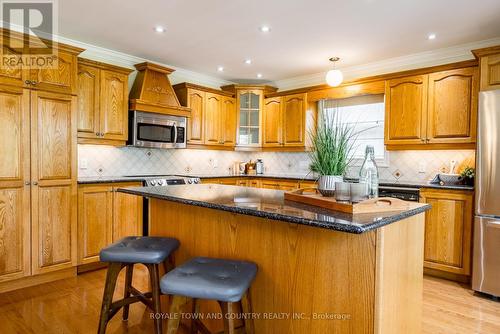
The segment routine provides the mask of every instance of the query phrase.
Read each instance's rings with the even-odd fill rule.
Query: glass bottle
[[[379,176],[377,166],[375,161],[374,152],[374,147],[370,145],[366,145],[365,159],[362,165],[359,175],[359,182],[366,183],[368,186],[368,194],[369,198],[377,198],[378,196]]]

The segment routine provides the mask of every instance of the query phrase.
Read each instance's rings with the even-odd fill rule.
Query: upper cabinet
[[[481,49],[473,50],[473,54],[479,59],[480,65],[480,90],[483,91],[487,90],[500,89],[500,46],[490,47]]]
[[[233,85],[225,86],[219,90],[188,83],[181,83],[173,86],[181,105],[191,108],[191,115],[188,119],[187,136],[188,147],[229,150],[227,149],[256,151],[254,150],[283,150],[296,151],[304,150],[306,146],[307,132],[314,124],[316,108],[309,108],[306,93],[286,95],[276,94],[276,88],[268,86]],[[276,96],[268,98],[265,97],[271,94]]]
[[[104,144],[113,145],[125,145],[128,135],[128,76],[131,70],[84,59],[78,58],[78,65],[77,79],[78,97],[78,138],[80,143]]]
[[[283,107],[282,125],[283,139],[283,146],[305,146],[306,128],[307,94],[296,94],[294,95],[287,95],[282,97]]]
[[[419,144],[425,141],[425,137],[427,98],[428,88],[427,90],[428,80],[427,75],[422,75],[386,81],[385,102],[386,109],[385,130],[385,140],[387,145],[406,144]]]
[[[474,143],[476,138],[478,81],[478,68],[465,68],[461,69],[432,73],[429,76],[429,92],[427,126],[427,143]]]
[[[291,147],[305,147],[306,129],[307,94],[295,94],[291,95],[281,96],[268,98],[264,100],[263,117],[263,147],[282,147],[286,146]]]
[[[58,51],[56,58],[56,69],[48,68],[39,68],[30,69],[26,83],[34,88],[42,90],[51,91],[59,93],[76,94],[76,85],[77,56],[74,54],[67,53],[63,51]]]
[[[262,108],[264,96],[264,92],[261,90],[249,90],[245,89],[243,90],[237,90],[238,119],[238,123],[237,134],[238,132],[237,141],[238,145],[243,146],[261,146],[261,126]]]
[[[385,96],[386,113],[385,128],[385,143],[388,149],[413,149],[452,148],[458,144],[473,147],[476,140],[478,76],[477,66],[457,69],[394,79],[386,81]]]
[[[187,143],[189,147],[216,149],[226,149],[235,147],[236,137],[236,101],[231,92],[223,91],[188,83],[181,83],[173,86],[175,92],[182,106],[191,108],[191,114],[188,119],[187,136]]]

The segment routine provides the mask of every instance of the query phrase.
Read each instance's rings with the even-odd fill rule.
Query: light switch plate
[[[79,168],[82,169],[87,169],[88,167],[88,160],[86,158],[82,158],[81,160],[80,158]]]

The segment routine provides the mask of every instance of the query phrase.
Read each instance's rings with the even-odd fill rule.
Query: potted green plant
[[[466,167],[462,172],[461,174],[460,174],[463,179],[463,181],[466,185],[470,185],[470,186],[474,185],[475,170],[471,167]]]
[[[346,123],[341,122],[337,113],[335,112],[332,117],[324,117],[318,124],[317,131],[311,134],[312,150],[310,154],[311,161],[310,168],[311,171],[319,174],[318,187],[318,191],[324,196],[333,196],[335,189],[335,182],[341,182],[352,158],[353,150],[357,135],[354,131],[354,127]]]

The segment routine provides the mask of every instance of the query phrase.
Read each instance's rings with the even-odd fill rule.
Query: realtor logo
[[[3,23],[2,45],[2,57],[0,65],[10,67],[23,65],[33,67],[40,67],[47,68],[56,66],[55,61],[57,60],[55,44],[54,40],[57,35],[57,4],[56,0],[32,0],[28,1],[12,0],[0,0],[1,15]]]

